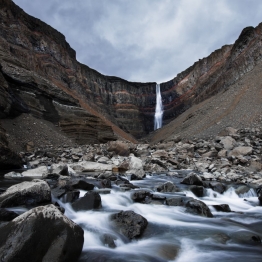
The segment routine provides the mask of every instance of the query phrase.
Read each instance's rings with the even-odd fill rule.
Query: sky
[[[262,20],[262,0],[256,0],[73,0],[14,0],[25,12],[44,21],[65,35],[67,41],[76,52],[77,60],[106,75],[117,76],[130,81],[141,82],[154,82],[161,83],[172,79],[179,73],[183,71],[200,59],[206,57],[216,50],[227,44],[233,44],[245,26],[257,26]]]

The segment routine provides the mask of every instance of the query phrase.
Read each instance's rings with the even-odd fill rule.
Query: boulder
[[[231,212],[231,210],[228,204],[221,204],[219,205],[212,205],[217,211],[226,212]]]
[[[69,169],[67,165],[52,165],[51,168],[50,173],[58,174],[64,176],[70,176],[70,174]],[[71,168],[70,172],[72,170]]]
[[[99,194],[100,193],[94,192],[88,192],[84,195],[85,196],[78,199],[74,202],[72,204],[72,208],[76,211],[83,211],[88,210],[97,209],[101,208],[101,198]]]
[[[109,152],[113,152],[117,155],[124,156],[129,156],[130,152],[130,146],[128,144],[121,141],[113,141],[109,142],[108,150]]]
[[[224,193],[225,189],[226,191],[226,186],[223,184],[219,182],[209,182],[208,185],[212,190],[217,192],[221,194]]]
[[[192,173],[189,174],[179,183],[183,184],[194,185],[198,185],[202,186],[203,184],[202,179],[196,174],[192,172]]]
[[[23,176],[26,177],[42,177],[44,174],[49,173],[47,167],[45,166],[41,166],[39,167],[34,169],[30,169],[23,172],[22,173]]]
[[[129,170],[126,171],[126,174],[133,174],[137,176],[139,178],[143,178],[145,175],[145,171],[143,169],[143,165],[142,160],[136,157],[135,157],[132,153],[129,158]]]
[[[252,147],[238,146],[240,147],[235,147],[232,151],[228,153],[228,156],[238,156],[243,155],[241,156],[250,155],[252,153],[253,149]]]
[[[133,211],[122,211],[120,212],[112,215],[111,218],[113,222],[120,232],[121,233],[129,239],[132,239],[141,236],[148,224],[148,223],[147,219]]]
[[[199,200],[193,199],[188,201],[185,206],[186,206],[186,212],[193,214],[194,214],[206,217],[213,217],[213,216],[210,210],[207,205],[203,202]]]
[[[20,173],[18,173],[16,172],[12,171],[4,175],[5,178],[12,177],[10,178],[18,177],[22,177],[24,176]]]
[[[114,167],[110,164],[106,164],[94,162],[88,161],[81,161],[83,162],[78,162],[74,164],[69,165],[74,171],[79,172],[93,172],[108,171],[112,171],[112,167]]]
[[[21,262],[34,261],[69,261],[77,261],[77,260],[81,253],[84,240],[83,232],[82,228],[66,217],[53,205],[47,205],[34,208],[19,216],[4,226],[0,228],[0,232],[1,236],[0,241],[0,255],[1,261],[17,261]]]
[[[5,192],[0,195],[0,207],[9,207],[23,205],[34,205],[44,203],[50,203],[51,199],[51,191],[49,186],[45,181],[37,179],[32,180],[34,181],[27,182],[23,182],[12,186],[8,188]]]
[[[233,149],[236,144],[236,143],[235,139],[230,136],[224,136],[226,137],[221,137],[220,143],[222,144],[224,149],[229,150]]]
[[[79,179],[78,178],[70,180],[68,184],[70,184],[68,185],[75,189],[88,190],[93,190],[94,188],[94,184],[90,183],[86,181],[85,181],[84,177],[82,180],[81,178]]]
[[[205,190],[203,186],[199,186],[193,185],[188,188],[192,191],[190,192],[192,192],[198,197],[203,197],[205,192]]]
[[[70,191],[64,194],[62,198],[62,201],[65,203],[71,202],[69,203],[71,203],[77,200],[78,198],[79,200],[80,191],[76,190],[72,190],[74,191]]]
[[[158,150],[152,153],[152,158],[154,158],[167,159],[168,157],[168,153],[164,150]]]
[[[115,242],[117,239],[117,237],[113,235],[109,234],[104,234],[100,236],[100,239],[103,244],[107,247],[112,248],[116,248],[116,246]]]
[[[166,200],[166,205],[171,206],[185,206],[188,201],[193,200],[193,198],[192,197],[180,196],[176,196],[178,197],[173,197]]]
[[[145,198],[151,194],[147,191],[143,190],[136,190],[138,191],[134,191],[131,196],[132,200],[135,202],[144,202],[144,200],[147,199]]]
[[[179,188],[174,184],[172,182],[168,181],[169,182],[165,182],[164,184],[159,185],[156,187],[156,191],[161,192],[180,192]]]
[[[247,194],[251,189],[251,188],[245,185],[242,185],[240,186],[235,189],[235,193],[239,195],[241,197],[245,197]]]

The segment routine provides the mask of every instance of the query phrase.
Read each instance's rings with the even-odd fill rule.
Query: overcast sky
[[[31,15],[40,19],[64,34],[71,47],[76,50],[77,60],[106,75],[114,75],[130,81],[145,82],[160,82],[168,81],[200,59],[207,56],[215,50],[226,44],[233,44],[245,26],[257,26],[262,20],[262,0],[256,0],[43,0],[15,0],[13,1]]]

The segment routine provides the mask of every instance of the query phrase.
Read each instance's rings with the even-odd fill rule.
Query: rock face
[[[86,108],[81,107],[80,95],[74,95],[74,91],[80,87],[79,92],[81,92],[87,87],[82,84],[87,80],[76,80],[84,77],[84,75],[79,78],[83,69],[86,74],[93,71],[87,67],[82,66],[75,60],[75,52],[65,40],[64,36],[49,26],[39,20],[28,15],[10,0],[5,0],[0,3],[1,22],[0,47],[0,107],[1,109],[0,118],[15,117],[23,113],[30,113],[35,117],[45,119],[60,127],[62,131],[79,143],[95,142],[104,142],[115,139],[111,126],[105,122],[91,110],[87,111]]]
[[[4,170],[7,169],[16,168],[20,168],[22,165],[22,160],[20,156],[9,148],[5,130],[1,127],[1,123],[0,126],[0,169]],[[1,93],[0,95],[1,97]]]
[[[49,203],[51,200],[51,192],[50,188],[46,182],[41,180],[36,179],[31,182],[23,182],[19,184],[9,187],[5,192],[0,195],[0,207],[9,207],[23,205],[33,205],[43,203]]]
[[[2,261],[19,261],[23,262],[28,261],[76,261],[80,254],[81,253],[84,240],[83,231],[81,227],[77,225],[66,217],[53,205],[48,205],[35,208],[19,216],[0,229],[1,234],[0,247],[0,256]]]
[[[61,130],[80,143],[95,142],[103,142],[114,139],[112,128],[122,136],[130,137],[123,130],[138,138],[153,130],[153,122],[156,100],[155,83],[135,83],[126,81],[117,77],[105,76],[88,67],[76,61],[75,52],[66,41],[64,36],[46,24],[26,14],[10,0],[2,0],[0,6],[1,19],[0,28],[0,74],[1,86],[0,99],[1,117],[16,116],[22,113],[27,113],[31,112],[34,116],[46,119],[60,126]],[[260,50],[261,24],[255,28],[249,27],[244,29],[235,43],[231,45],[224,46],[207,57],[200,60],[168,82],[161,84],[161,89],[164,108],[164,124],[168,123],[191,107],[221,91],[225,91],[242,77],[249,74],[261,61]],[[189,113],[183,123],[196,116],[197,113]],[[106,121],[100,120],[105,117]]]

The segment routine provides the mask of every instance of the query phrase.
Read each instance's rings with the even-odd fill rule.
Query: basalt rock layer
[[[103,75],[76,60],[75,52],[66,41],[64,36],[51,27],[39,20],[28,15],[10,0],[3,0],[0,4],[0,103],[0,117],[15,117],[22,113],[30,113],[36,117],[45,119],[59,126],[61,130],[79,143],[102,142],[115,139],[113,132],[134,142],[132,136],[138,138],[142,137],[153,130],[156,99],[155,83],[139,83],[129,82],[120,78]],[[260,63],[262,57],[261,46],[262,27],[260,23],[256,28],[250,27],[244,29],[234,44],[224,46],[207,57],[200,60],[168,82],[160,84],[164,109],[163,122],[165,126],[184,112],[215,95],[229,89],[247,75]],[[188,115],[188,120],[193,116]]]

